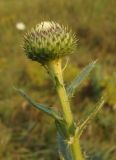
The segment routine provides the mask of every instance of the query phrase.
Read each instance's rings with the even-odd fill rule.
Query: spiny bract
[[[44,64],[49,61],[63,57],[63,56],[71,54],[75,49],[76,47],[76,40],[75,35],[71,32],[73,31],[68,31],[68,28],[53,22],[46,21],[44,22],[39,23],[41,24],[36,25],[36,27],[31,29],[31,31],[27,33],[24,37],[24,49],[28,58],[37,61],[42,64]]]

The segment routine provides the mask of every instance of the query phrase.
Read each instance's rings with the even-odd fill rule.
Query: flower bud
[[[37,61],[42,64],[44,64],[52,60],[58,59],[62,57],[70,54],[75,50],[76,46],[76,39],[74,35],[71,31],[68,31],[68,28],[53,22],[45,21],[46,22],[42,22],[36,26],[37,27],[31,29],[31,31],[26,34],[24,38],[24,49],[28,58],[33,59],[31,60]]]

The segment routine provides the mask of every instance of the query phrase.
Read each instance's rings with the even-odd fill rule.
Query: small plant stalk
[[[48,69],[50,74],[51,75],[53,80],[55,84],[56,90],[58,94],[62,108],[63,116],[66,125],[65,127],[68,137],[67,143],[69,143],[69,146],[72,154],[73,160],[84,160],[81,150],[80,143],[79,145],[79,140],[78,136],[75,136],[75,131],[74,122],[71,110],[69,101],[64,84],[63,80],[62,71],[61,63],[61,59],[57,59],[59,60],[50,61],[48,65]]]

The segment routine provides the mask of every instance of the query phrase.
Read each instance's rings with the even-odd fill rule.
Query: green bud
[[[46,21],[44,22],[39,23],[41,24],[36,25],[36,27],[31,29],[31,31],[27,33],[24,37],[24,49],[26,53],[27,57],[42,64],[44,64],[52,60],[58,59],[62,57],[70,54],[75,50],[76,46],[76,39],[74,33],[73,35],[71,31],[68,31],[68,28],[53,22]]]

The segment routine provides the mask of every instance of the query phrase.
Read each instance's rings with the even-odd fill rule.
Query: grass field
[[[83,67],[93,60],[98,59],[98,64],[90,76],[84,83],[82,87],[78,91],[73,99],[73,110],[75,114],[75,119],[82,116],[84,117],[90,113],[95,103],[99,100],[101,96],[104,96],[106,101],[104,107],[88,127],[82,136],[81,140],[83,149],[87,154],[92,156],[92,160],[115,160],[116,154],[116,132],[115,128],[116,118],[116,0],[95,0],[97,1],[89,0],[48,0],[22,0],[18,1],[14,0],[0,0],[0,160],[52,160],[50,159],[58,160],[58,156],[56,142],[55,126],[53,125],[53,121],[40,112],[33,108],[23,99],[19,96],[13,88],[15,86],[22,88],[31,96],[40,103],[46,104],[50,106],[59,106],[59,103],[53,87],[47,75],[41,67],[41,66],[27,59],[21,46],[23,42],[23,36],[27,30],[39,22],[48,20],[55,21],[68,26],[75,32],[78,40],[78,47],[76,53],[72,56],[68,66],[64,73],[65,83],[68,84]],[[16,28],[16,23],[23,22],[26,26],[26,30],[21,31]]]

